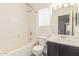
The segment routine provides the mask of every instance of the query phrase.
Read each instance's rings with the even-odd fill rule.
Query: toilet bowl
[[[41,36],[40,36],[38,40],[39,44],[33,47],[33,53],[35,56],[39,56],[43,55],[43,52],[46,45],[46,39],[49,37]]]
[[[38,46],[34,46],[33,50],[33,54],[36,56],[41,56],[43,51],[44,47],[40,45],[36,45]]]

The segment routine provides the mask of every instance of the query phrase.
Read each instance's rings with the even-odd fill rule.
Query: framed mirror
[[[62,16],[58,16],[58,34],[63,35],[69,35],[69,15],[60,15]]]

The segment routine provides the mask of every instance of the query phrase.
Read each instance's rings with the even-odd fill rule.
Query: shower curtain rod
[[[38,12],[28,3],[26,3],[28,7],[29,6],[36,14]]]

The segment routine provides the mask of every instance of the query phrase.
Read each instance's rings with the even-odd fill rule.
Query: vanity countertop
[[[53,37],[49,37],[51,38],[47,39],[47,41],[52,42],[63,44],[69,45],[72,46],[79,47],[79,40],[72,39],[66,38]]]

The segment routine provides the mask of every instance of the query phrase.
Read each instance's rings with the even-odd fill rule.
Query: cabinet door
[[[68,54],[68,56],[79,56],[79,47],[67,46]]]
[[[47,49],[48,47],[47,51],[47,55],[50,56],[58,56],[59,55],[58,50],[58,44],[56,43],[51,42],[47,42]]]
[[[61,44],[59,44],[59,56],[67,56],[68,54],[67,45]]]

